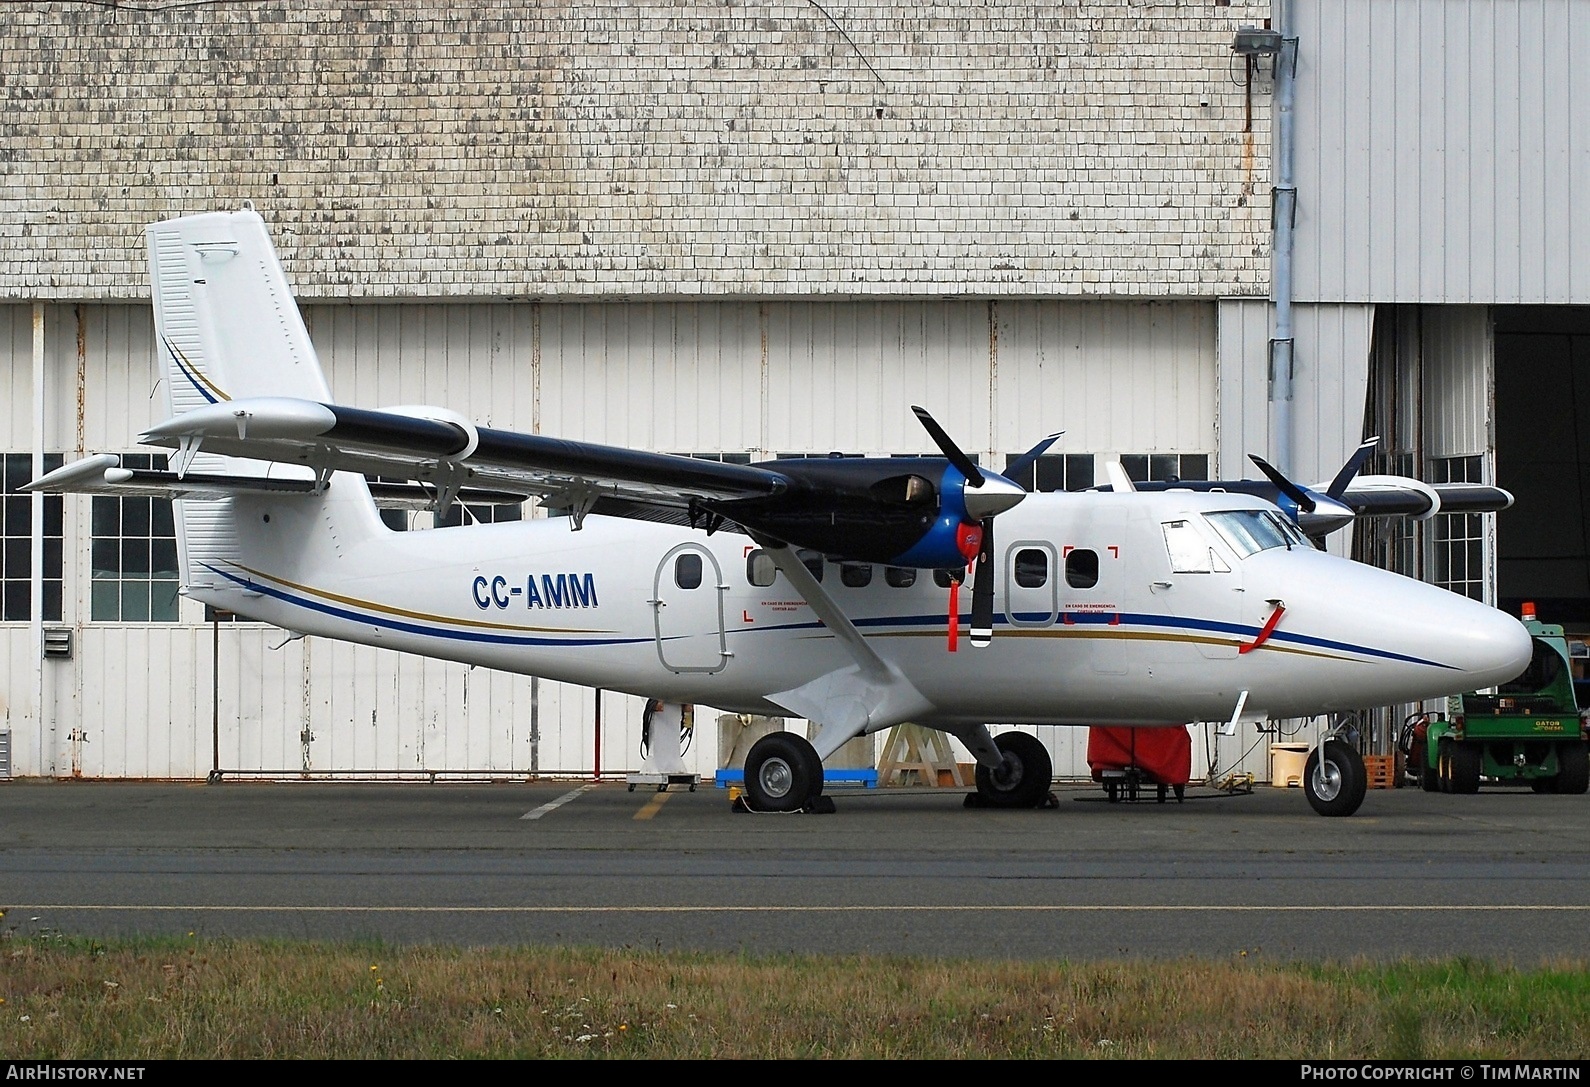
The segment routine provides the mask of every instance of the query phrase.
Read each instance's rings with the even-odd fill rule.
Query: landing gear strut
[[[1367,787],[1367,775],[1362,757],[1355,747],[1341,739],[1328,738],[1308,756],[1303,777],[1303,785],[1309,804],[1318,814],[1326,816],[1347,816],[1355,813],[1364,799]]]

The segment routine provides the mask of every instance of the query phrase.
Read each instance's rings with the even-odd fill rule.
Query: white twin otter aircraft
[[[814,741],[779,731],[756,742],[745,764],[746,799],[757,810],[823,810],[823,760],[851,738],[909,721],[957,736],[977,759],[977,795],[986,807],[1033,807],[1048,799],[1053,767],[1042,742],[1019,730],[992,735],[987,724],[1164,726],[1294,717],[1417,701],[1509,681],[1531,661],[1531,638],[1515,618],[1450,592],[1318,551],[1276,507],[1254,496],[1186,490],[1138,491],[1116,470],[1113,492],[1027,493],[1007,478],[978,468],[923,409],[915,409],[943,458],[787,460],[739,466],[481,427],[442,407],[352,408],[335,403],[260,216],[249,210],[176,218],[147,228],[156,328],[171,416],[139,440],[175,450],[170,473],[124,469],[115,454],[92,455],[41,478],[37,490],[175,497],[184,593],[207,604],[286,629],[730,712],[802,716],[819,725]],[[481,489],[539,498],[563,516],[409,533],[386,528],[365,476],[407,479],[433,493],[438,509]],[[1321,815],[1351,815],[1366,792],[1364,762],[1352,745],[1331,734],[1309,756],[1304,792]],[[969,566],[973,571],[968,613],[956,589]],[[955,652],[962,621],[972,650]]]

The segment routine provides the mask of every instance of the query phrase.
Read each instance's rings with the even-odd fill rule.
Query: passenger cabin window
[[[1077,548],[1067,553],[1065,560],[1065,573],[1067,586],[1077,589],[1086,589],[1096,587],[1099,575],[1099,561],[1097,552],[1090,549]]]
[[[948,589],[953,581],[961,580],[964,576],[963,572],[940,569],[934,569],[933,574],[934,582],[938,587]]]
[[[767,587],[773,585],[777,571],[777,567],[771,554],[764,549],[754,549],[746,558],[746,579],[752,586]]]
[[[1278,513],[1260,510],[1238,510],[1206,514],[1205,518],[1225,542],[1242,558],[1276,547],[1309,546],[1299,530]]]
[[[675,565],[675,581],[677,586],[682,589],[696,589],[702,584],[703,565],[701,555],[693,553],[686,553],[678,556]]]
[[[1036,588],[1043,587],[1049,579],[1048,556],[1046,550],[1035,548],[1024,548],[1016,553],[1014,565],[1014,580],[1020,588]]]
[[[816,581],[822,583],[824,570],[824,561],[822,553],[812,550],[804,549],[797,552],[797,556]]]
[[[862,588],[870,584],[873,576],[873,568],[871,564],[849,563],[841,563],[840,567],[841,585],[852,588]]]
[[[1189,520],[1178,520],[1163,523],[1163,530],[1172,572],[1179,573],[1196,573],[1229,572],[1229,567],[1214,551],[1205,537]]]
[[[917,573],[915,569],[909,568],[885,567],[885,581],[888,586],[896,588],[908,588],[914,585]]]

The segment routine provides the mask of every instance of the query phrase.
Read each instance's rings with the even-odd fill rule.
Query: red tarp
[[[1136,728],[1093,726],[1089,731],[1087,758],[1094,780],[1101,780],[1103,770],[1137,767],[1149,782],[1166,785],[1181,785],[1189,782],[1191,763],[1191,737],[1187,727]]]

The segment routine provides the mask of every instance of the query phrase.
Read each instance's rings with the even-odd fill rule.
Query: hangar
[[[0,731],[7,774],[199,779],[214,767],[269,774],[592,775],[635,765],[641,712],[635,699],[310,639],[213,615],[177,595],[171,511],[147,500],[38,501],[15,492],[41,469],[86,451],[124,451],[159,410],[141,227],[161,217],[252,203],[268,221],[338,398],[361,406],[438,403],[495,426],[726,459],[923,452],[909,404],[923,403],[991,465],[1064,428],[1035,486],[1086,487],[1115,455],[1144,478],[1240,477],[1256,452],[1303,480],[1328,479],[1364,434],[1382,436],[1381,471],[1500,483],[1519,499],[1508,513],[1369,523],[1332,546],[1504,606],[1535,599],[1545,617],[1590,630],[1576,362],[1590,349],[1589,149],[1573,118],[1590,104],[1590,78],[1572,63],[1590,14],[1564,0],[1278,0],[1274,3],[923,4],[767,2],[408,5],[321,0],[103,5],[58,1],[5,5],[0,166],[0,357],[5,383]],[[1263,736],[1208,737],[1195,770],[1266,770]],[[1086,774],[1081,730],[1040,729],[1062,776]],[[710,709],[688,756],[707,775],[721,759]],[[451,512],[480,519],[538,515],[516,505]],[[393,526],[423,531],[433,515],[392,510]]]

